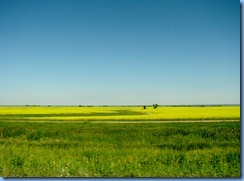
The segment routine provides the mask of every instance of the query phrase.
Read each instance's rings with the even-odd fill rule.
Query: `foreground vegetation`
[[[240,106],[219,106],[217,107],[159,107],[155,109],[148,107],[144,109],[140,107],[0,107],[0,175],[4,177],[21,177],[25,176],[32,177],[143,177],[240,177]],[[168,124],[152,124],[159,120],[164,120]],[[119,124],[109,124],[105,120]],[[191,123],[184,123],[187,119]],[[172,121],[179,121],[177,124]]]
[[[65,176],[72,177],[240,177],[240,122],[204,123],[144,124],[94,124],[84,123],[76,124],[68,123],[64,124],[46,123],[30,123],[0,122],[0,173],[2,177],[36,176],[61,177]]]

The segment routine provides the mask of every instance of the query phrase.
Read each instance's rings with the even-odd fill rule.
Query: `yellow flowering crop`
[[[2,106],[0,109],[0,121],[5,119],[10,120],[18,119],[39,120],[99,120],[188,120],[194,120],[227,119],[240,119],[240,106],[232,106],[190,107],[158,107],[157,109],[153,109],[153,107],[147,107],[145,110],[141,107],[67,107],[43,107],[21,106],[12,107]]]

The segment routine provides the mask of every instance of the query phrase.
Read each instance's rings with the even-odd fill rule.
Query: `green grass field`
[[[99,107],[90,108],[80,107],[0,107],[0,175],[4,177],[118,177],[240,177],[240,121],[232,122],[228,120],[240,119],[240,109],[237,105],[236,107],[189,107],[177,109],[174,107],[159,107],[158,109],[148,108],[144,110],[138,107],[109,107],[107,108]],[[152,117],[148,121],[157,120],[169,120],[167,124],[159,124],[147,123],[141,124],[133,123],[109,124],[102,121],[105,120],[121,120],[119,117],[124,117],[122,115],[131,117],[123,120],[138,120],[138,116]],[[170,123],[171,120],[187,120],[192,120],[192,123],[186,123],[182,122],[174,123]],[[91,122],[94,120],[101,120],[98,125]],[[75,122],[69,122],[70,118],[75,117]],[[130,111],[130,115],[125,115],[125,110]],[[204,122],[205,119],[214,121],[212,122]],[[202,120],[203,122],[194,122],[194,120]],[[180,115],[182,119],[176,114],[177,110]],[[223,122],[214,122],[217,120],[223,120]],[[97,117],[97,119],[91,119],[91,117]],[[148,120],[144,117],[142,121]],[[139,115],[138,112],[145,113]],[[54,122],[58,120],[61,122]]]

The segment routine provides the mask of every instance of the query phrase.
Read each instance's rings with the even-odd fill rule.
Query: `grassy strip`
[[[55,118],[37,117],[28,117],[30,118],[22,117],[24,118],[17,117],[1,118],[0,116],[0,122],[86,122],[90,123],[91,122],[100,122],[104,121],[104,122],[108,121],[115,122],[139,122],[144,122],[163,121],[183,121],[181,122],[188,121],[212,121],[210,120],[216,121],[214,120],[218,121],[222,120],[225,121],[240,120],[240,118],[238,117],[217,117],[197,118],[167,118],[169,119],[161,118],[157,118],[147,119],[149,118],[141,119],[136,118],[130,119],[122,118],[118,119],[110,118],[79,118],[69,119]]]

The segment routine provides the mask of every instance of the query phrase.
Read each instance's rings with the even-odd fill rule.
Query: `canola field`
[[[225,106],[193,107],[158,107],[156,110],[152,107],[147,107],[145,110],[141,107],[27,107],[9,107],[5,107],[0,107],[0,121],[3,120],[13,121],[20,120],[30,121],[32,120],[39,121],[43,120],[46,121],[50,120],[77,121],[81,121],[88,120],[92,121],[99,120],[115,120],[120,121],[127,120],[137,120],[141,121],[146,120],[184,120],[240,120],[240,106]]]
[[[149,106],[145,109],[139,107],[59,107],[1,106],[0,111],[0,176],[5,177],[209,177],[240,177],[240,106],[184,107],[159,107],[155,109]],[[166,122],[154,124],[154,120]],[[122,124],[115,124],[110,122],[119,122]],[[100,124],[92,124],[95,122]]]

